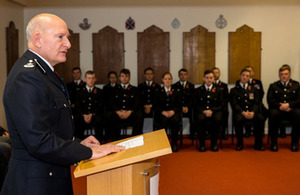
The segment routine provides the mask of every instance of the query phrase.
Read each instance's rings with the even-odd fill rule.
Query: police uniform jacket
[[[94,115],[102,115],[103,113],[103,90],[99,89],[101,88],[93,87],[93,90],[90,92],[89,93],[86,87],[83,87],[78,93],[76,106],[78,114],[81,116],[84,114],[90,114],[92,113]]]
[[[175,89],[172,86],[169,93],[169,95],[167,95],[167,94],[164,87],[163,87],[156,93],[155,100],[155,112],[159,114],[161,114],[162,111],[168,111],[172,110],[176,113],[180,113],[181,109],[180,104],[181,103],[180,96],[180,91]]]
[[[79,84],[77,84],[73,81],[69,83],[66,85],[69,93],[70,99],[72,104],[74,104],[76,100],[76,96],[77,92],[78,92],[85,86],[85,82],[84,82],[81,80]]]
[[[126,89],[123,89],[121,85],[118,85],[116,89],[114,90],[110,99],[110,105],[112,110],[114,111],[123,110],[140,111],[141,107],[140,106],[140,99],[138,91],[138,88],[129,84]]]
[[[7,123],[12,145],[12,154],[6,179],[1,194],[10,195],[35,195],[72,194],[72,187],[70,173],[70,165],[84,159],[89,159],[92,155],[91,149],[80,144],[78,140],[73,139],[73,124],[68,96],[65,86],[62,81],[48,66],[44,61],[32,52],[28,50],[19,58],[11,70],[6,83],[3,98]]]
[[[249,81],[249,83],[251,86],[256,88],[258,92],[260,99],[261,102],[262,100],[264,95],[264,91],[263,86],[261,81],[257,79],[251,79],[253,80]]]
[[[195,105],[195,109],[197,113],[201,113],[205,110],[211,110],[214,112],[221,111],[224,103],[223,96],[221,89],[217,87],[213,83],[213,85],[210,91],[207,91],[204,85],[203,85],[199,87],[195,90],[195,100],[194,98]]]
[[[221,89],[223,96],[224,103],[223,110],[227,111],[228,109],[229,96],[228,85],[225,83],[219,80],[218,83],[214,84],[217,85],[215,86]]]
[[[300,108],[300,91],[299,82],[290,79],[289,83],[284,87],[280,81],[275,82],[271,84],[270,85],[268,90],[267,99],[269,106],[269,108],[278,109],[279,109],[280,105],[280,103],[289,103],[290,107],[293,108]]]
[[[193,86],[195,85],[187,81],[185,86],[183,87],[180,82],[179,80],[178,82],[177,82],[171,86],[175,87],[173,88],[180,91],[181,99],[181,106],[187,107],[191,107],[192,105],[192,98],[194,91],[195,87]]]
[[[147,82],[144,82],[140,84],[139,83],[138,87],[140,94],[142,102],[142,105],[153,105],[154,103],[154,97],[156,92],[161,89],[160,85],[154,82],[152,82],[151,86],[149,86],[145,83]]]
[[[259,106],[260,104],[259,95],[256,89],[250,85],[247,86],[247,90],[240,86],[239,81],[238,80],[235,87],[231,89],[230,94],[230,102],[232,109],[235,114],[239,114],[243,112],[243,111],[247,111],[257,113],[259,112]]]

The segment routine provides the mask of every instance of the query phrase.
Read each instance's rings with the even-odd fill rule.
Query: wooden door
[[[67,58],[66,62],[58,64],[54,66],[56,72],[58,72],[64,80],[65,83],[68,83],[73,81],[72,74],[72,68],[75,67],[80,67],[80,54],[79,37],[79,33],[73,33],[73,31],[69,29],[70,34],[69,39],[69,40],[71,44],[71,48],[69,49],[68,50],[67,54]]]
[[[106,26],[97,33],[93,33],[93,68],[96,74],[97,80],[97,84],[102,84],[107,83],[107,75],[109,71],[116,71],[118,74],[120,70],[124,68],[124,33],[119,33],[113,28],[109,26]]]
[[[254,67],[255,71],[254,79],[261,79],[261,32],[254,32],[254,29],[246,25],[244,25],[235,31],[237,32],[229,32],[229,83],[235,83],[239,78],[240,72],[245,66],[250,65]]]
[[[154,81],[158,83],[162,82],[161,78],[164,73],[169,71],[169,51],[170,53],[169,46],[169,32],[163,32],[163,30],[159,28],[153,25],[148,28],[142,32],[138,32],[138,83],[144,82],[144,72],[143,74],[145,68],[150,67],[155,70],[155,74]]]
[[[19,46],[18,31],[15,27],[15,25],[13,21],[12,20],[9,24],[9,27],[6,28],[6,43],[7,67],[7,76],[16,61],[19,57]]]
[[[203,77],[204,71],[208,69],[212,69],[215,65],[215,32],[208,32],[208,30],[200,25],[195,27],[189,32],[183,32],[183,67],[188,70],[189,74],[189,80],[194,83],[198,84],[203,82]]]

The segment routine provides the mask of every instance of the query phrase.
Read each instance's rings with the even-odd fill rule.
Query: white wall
[[[23,20],[24,22],[23,13],[23,7],[15,3],[8,2],[4,1],[0,1],[0,55],[0,100],[0,125],[6,128],[6,122],[3,105],[2,101],[3,91],[6,80],[7,71],[6,54],[6,29],[9,25],[10,21],[12,21],[15,23],[15,27],[19,30],[19,55],[23,54],[24,48],[24,44],[23,46],[24,41],[23,39],[24,29],[23,25],[24,27]]]

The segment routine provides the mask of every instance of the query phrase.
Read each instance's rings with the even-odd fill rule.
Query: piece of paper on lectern
[[[144,145],[144,138],[143,136],[139,136],[139,137],[134,138],[120,143],[116,145],[123,146],[127,149],[128,149]]]
[[[159,195],[159,173],[157,173],[157,174],[150,178],[150,195]]]

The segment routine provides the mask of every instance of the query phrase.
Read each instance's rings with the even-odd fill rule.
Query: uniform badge
[[[34,67],[33,60],[29,60],[29,62],[23,66],[26,68],[33,68]]]
[[[253,93],[249,93],[249,99],[252,100],[254,99],[254,94]]]

